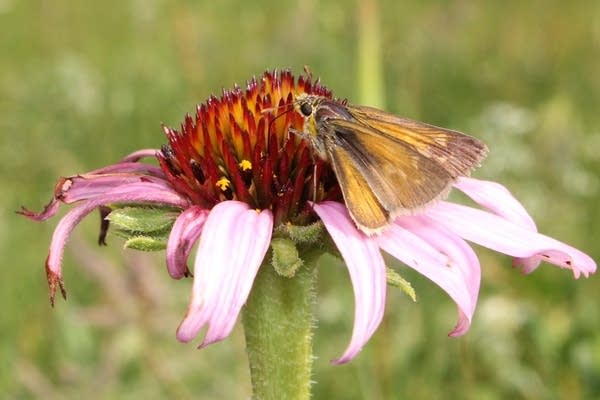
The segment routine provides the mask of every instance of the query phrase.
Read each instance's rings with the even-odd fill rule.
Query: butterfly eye
[[[301,103],[300,109],[301,113],[306,117],[310,116],[311,115],[313,110],[312,109],[311,105],[308,103],[303,103],[302,105]]]

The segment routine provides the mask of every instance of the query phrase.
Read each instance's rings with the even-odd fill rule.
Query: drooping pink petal
[[[513,257],[512,264],[514,267],[519,268],[523,273],[528,274],[534,271],[542,263],[540,262],[544,259],[540,256],[536,255],[531,257]]]
[[[528,213],[521,203],[510,193],[508,189],[498,183],[465,177],[460,177],[454,185],[457,188],[462,191],[470,197],[476,202],[494,213],[514,223],[537,233],[537,228],[533,219]],[[522,258],[515,257],[512,264],[521,268],[526,273],[530,273],[540,265],[542,258],[539,256]]]
[[[88,175],[98,175],[122,173],[134,173],[153,176],[161,178],[166,180],[166,176],[160,167],[145,163],[133,162],[121,162],[103,167],[86,173],[81,175],[87,176]]]
[[[424,240],[441,253],[447,255],[449,263],[448,268],[452,269],[454,274],[464,283],[466,291],[463,295],[469,302],[458,303],[459,319],[454,329],[450,332],[449,336],[456,336],[464,334],[469,328],[477,303],[481,277],[481,269],[479,261],[473,250],[464,240],[454,233],[437,224],[426,216],[397,217],[396,224],[410,231]]]
[[[523,257],[541,256],[544,260],[564,268],[572,269],[575,279],[582,274],[587,277],[591,273],[595,272],[596,264],[588,255],[568,245],[549,237],[532,231],[498,216],[481,210],[447,202],[440,202],[428,210],[427,215],[435,221],[465,239],[497,251],[516,257]]]
[[[70,210],[59,222],[53,234],[46,264],[46,270],[50,287],[50,297],[53,305],[57,284],[61,289],[63,297],[66,297],[62,280],[61,264],[65,245],[73,229],[85,216],[98,207],[107,204],[132,203],[152,203],[168,205],[183,208],[188,207],[188,200],[172,190],[165,190],[162,186],[151,183],[137,183],[121,186],[109,191],[102,195],[97,196]]]
[[[115,173],[138,173],[147,174],[166,179],[165,175],[161,168],[147,163],[138,162],[143,158],[155,158],[158,151],[157,149],[142,149],[129,154],[118,162],[89,172],[84,175]]]
[[[242,306],[246,301],[255,277],[267,251],[272,234],[273,218],[269,210],[258,211],[249,208],[248,204],[236,201],[225,201],[216,205],[210,212],[203,227],[195,262],[193,291],[187,313],[177,332],[177,339],[184,342],[192,340],[204,325],[208,324],[208,329],[201,346],[205,346],[228,336],[233,328]]]
[[[20,211],[17,211],[17,213],[38,222],[47,220],[55,215],[58,211],[61,201],[63,201],[63,195],[71,189],[74,183],[69,178],[61,177],[55,185],[53,198],[51,200],[44,208],[41,212],[34,212],[22,206]]]
[[[148,158],[152,157],[152,158],[156,157],[156,153],[160,150],[151,148],[149,149],[141,149],[134,152],[126,156],[120,161],[121,163],[126,162],[136,162],[143,158]]]
[[[48,203],[42,211],[38,213],[23,207],[18,213],[37,221],[43,221],[52,217],[57,213],[60,203],[71,204],[76,202],[86,200],[101,195],[125,185],[140,183],[138,184],[152,183],[156,186],[160,186],[165,190],[172,190],[170,184],[164,179],[158,177],[133,173],[108,173],[104,174],[86,174],[69,177],[63,177],[56,183],[52,200]]]
[[[209,211],[197,206],[192,206],[181,213],[173,225],[168,241],[166,251],[166,258],[167,270],[172,278],[179,279],[185,276],[189,276],[189,270],[187,266],[187,260],[194,244],[202,232],[202,228],[207,217]]]
[[[476,202],[496,214],[514,223],[528,228],[533,231],[537,231],[536,225],[533,219],[528,213],[521,203],[513,196],[507,188],[500,184],[495,182],[475,179],[466,177],[459,177],[455,183],[454,186],[463,192]]]
[[[70,204],[78,201],[85,200],[104,194],[108,191],[115,190],[123,186],[133,184],[144,184],[151,183],[155,186],[159,186],[164,190],[172,190],[168,182],[162,179],[149,176],[134,174],[120,174],[90,175],[85,174],[66,178],[65,185],[60,193],[54,195],[65,204]]]
[[[20,210],[16,211],[16,213],[24,216],[32,220],[39,222],[44,221],[52,217],[57,213],[59,209],[60,203],[57,199],[53,197],[50,202],[46,204],[41,212],[37,212],[30,210],[22,205]]]
[[[459,243],[455,243],[457,238],[453,238],[441,249],[433,247],[424,237],[431,241],[445,243],[443,236],[445,232],[430,232],[435,228],[424,226],[419,220],[412,223],[407,223],[407,229],[398,223],[393,224],[381,235],[377,237],[377,241],[382,249],[431,280],[443,289],[454,300],[457,305],[459,317],[458,322],[451,335],[459,335],[464,333],[468,330],[475,308],[478,293],[480,270],[476,260],[470,255],[466,256],[462,254],[467,250]],[[453,251],[446,251],[449,246],[458,246]],[[409,220],[414,218],[403,218]],[[419,233],[414,233],[411,229]],[[466,274],[464,269],[468,269]]]
[[[355,318],[352,336],[350,343],[341,357],[332,361],[337,364],[346,363],[356,356],[371,337],[379,325],[383,317],[386,294],[386,273],[385,264],[375,239],[367,236],[358,230],[342,204],[335,202],[328,201],[317,204],[313,204],[314,210],[320,217],[342,256],[350,274],[355,298]]]

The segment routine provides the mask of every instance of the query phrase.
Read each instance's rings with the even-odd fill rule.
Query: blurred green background
[[[108,249],[95,246],[99,220],[90,216],[77,230],[68,247],[64,264],[69,300],[49,308],[43,263],[56,219],[40,225],[13,214],[23,204],[38,210],[49,199],[57,177],[90,170],[113,162],[133,150],[164,144],[160,123],[175,126],[210,95],[275,67],[291,67],[298,75],[307,64],[337,96],[359,103],[377,104],[399,114],[467,132],[486,140],[492,152],[475,176],[503,181],[527,207],[542,231],[582,249],[600,261],[600,181],[600,1],[405,1],[355,2],[329,1],[190,1],[134,0],[105,2],[0,0],[0,162],[1,204],[0,247],[3,260],[0,281],[0,390],[2,398],[27,399],[248,398],[251,392],[240,325],[228,340],[200,351],[177,342],[173,334],[186,309],[192,280],[172,281],[164,268],[164,253],[144,254],[121,250],[121,240],[110,236]],[[340,355],[350,338],[353,312],[352,290],[346,270],[332,258],[323,261],[320,272],[314,399],[561,399],[592,399],[600,397],[600,285],[596,277],[575,282],[569,272],[545,265],[527,277],[511,268],[509,258],[478,248],[484,272],[480,300],[471,331],[462,338],[447,338],[457,316],[453,302],[431,282],[398,266],[417,289],[418,303],[391,289],[383,324],[358,358],[345,366],[332,366],[328,361]]]

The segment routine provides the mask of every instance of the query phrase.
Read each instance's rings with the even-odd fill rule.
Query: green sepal
[[[321,242],[323,237],[324,227],[322,222],[319,221],[312,224],[305,226],[293,225],[289,223],[279,225],[275,230],[275,236],[284,237],[288,238],[297,244],[316,244]]]
[[[123,207],[113,209],[107,217],[113,227],[119,230],[130,232],[149,233],[170,230],[180,211],[170,207],[166,208],[156,207]]]
[[[126,239],[123,247],[144,251],[157,251],[165,249],[172,226],[180,212],[179,210],[169,207],[143,206],[127,206],[113,209],[106,218],[110,223],[115,234]]]
[[[125,241],[124,248],[128,248],[136,250],[145,251],[156,251],[165,250],[168,238],[167,236],[163,236],[159,238],[155,237],[147,236],[136,236],[129,238]]]
[[[386,266],[386,276],[388,285],[399,288],[414,301],[416,301],[416,293],[410,282],[404,279],[399,273],[392,269]]]
[[[274,238],[271,240],[272,258],[272,265],[279,276],[290,278],[295,276],[297,270],[305,263],[299,256],[298,250],[295,243],[291,239],[281,238]]]

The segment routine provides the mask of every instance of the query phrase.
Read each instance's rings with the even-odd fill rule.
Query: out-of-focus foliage
[[[160,146],[164,141],[159,124],[178,125],[184,114],[211,95],[273,67],[292,67],[298,74],[306,64],[338,95],[359,103],[370,80],[381,83],[387,110],[435,124],[463,130],[485,139],[492,152],[477,176],[502,181],[525,203],[543,231],[581,248],[600,261],[600,178],[600,1],[385,1],[356,4],[338,1],[193,1],[137,0],[92,2],[0,0],[0,169],[2,189],[0,213],[1,286],[0,389],[4,398],[80,399],[133,398],[248,398],[250,391],[242,330],[238,327],[230,339],[201,351],[176,342],[173,334],[186,307],[192,280],[174,281],[167,278],[162,253],[148,255],[121,249],[122,239],[109,236],[109,248],[94,248],[99,221],[90,218],[79,228],[68,249],[64,264],[70,299],[49,309],[43,263],[55,220],[42,224],[31,223],[13,213],[21,205],[40,208],[49,197],[56,178],[109,164],[135,149]],[[482,293],[471,332],[459,339],[446,337],[456,317],[453,303],[429,281],[397,265],[416,290],[418,303],[390,288],[385,321],[358,359],[345,366],[331,366],[328,360],[340,355],[350,336],[354,304],[347,272],[332,258],[323,259],[320,272],[314,394],[317,399],[341,398],[592,399],[600,397],[600,285],[596,277],[575,282],[567,272],[545,265],[529,277],[511,269],[509,259],[478,248],[483,268]],[[380,42],[375,71],[360,68],[359,42],[364,50]],[[365,5],[375,7],[375,30],[361,30]]]

